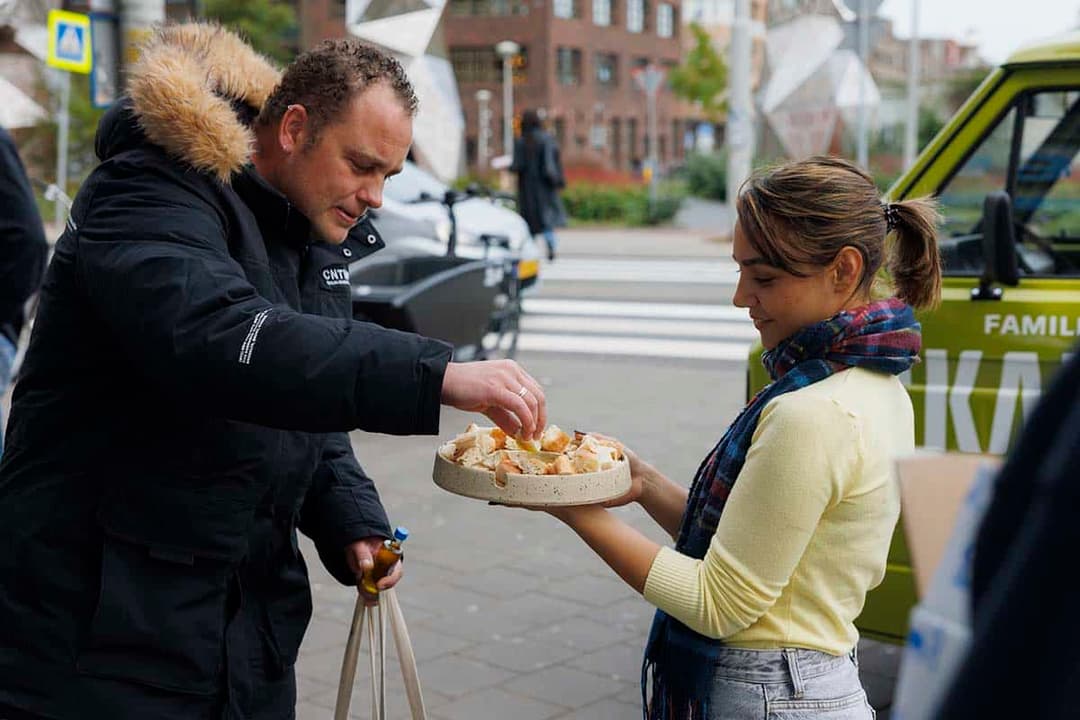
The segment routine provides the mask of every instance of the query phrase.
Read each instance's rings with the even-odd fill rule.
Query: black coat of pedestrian
[[[296,697],[293,665],[312,610],[306,567],[297,546],[297,528],[314,540],[323,563],[341,583],[356,584],[344,560],[347,543],[390,531],[376,489],[357,464],[346,431],[356,428],[386,433],[436,433],[442,378],[452,350],[443,343],[351,321],[347,264],[382,245],[372,230],[354,232],[342,246],[311,242],[308,221],[247,166],[247,142],[235,153],[227,137],[245,137],[245,127],[231,109],[262,104],[278,74],[227,32],[178,27],[143,52],[142,68],[175,103],[148,107],[138,93],[108,112],[98,129],[100,165],[83,184],[49,268],[21,380],[16,389],[7,446],[0,468],[0,703],[62,720],[293,718]],[[143,134],[166,131],[178,153],[168,154]]]
[[[515,141],[513,160],[510,170],[518,175],[518,211],[526,221],[532,235],[566,225],[566,213],[558,192],[565,184],[559,150],[553,137],[540,129],[531,129]]]
[[[25,319],[25,304],[40,285],[45,266],[47,246],[42,222],[27,175],[18,155],[14,142],[6,130],[0,127],[0,333],[16,345]]]
[[[1077,718],[1077,692],[1080,687],[1080,662],[1075,651],[1080,642],[1080,587],[1075,578],[1080,537],[1080,345],[1068,363],[1047,390],[1030,417],[996,481],[994,495],[977,532],[972,575],[973,635],[969,651],[938,715],[943,720],[987,718]]]

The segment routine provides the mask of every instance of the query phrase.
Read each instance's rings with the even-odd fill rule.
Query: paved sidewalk
[[[654,610],[609,570],[572,532],[545,513],[496,507],[443,492],[429,480],[437,440],[430,438],[396,438],[353,433],[354,447],[366,470],[376,479],[393,523],[405,525],[413,533],[406,544],[406,575],[398,591],[417,655],[420,678],[431,720],[635,720],[640,717],[639,679],[642,650]],[[673,478],[689,479],[697,467],[703,442],[732,419],[741,405],[741,393],[701,393],[702,387],[741,387],[742,370],[687,366],[661,384],[643,387],[638,364],[597,358],[568,362],[533,354],[522,359],[545,388],[550,408],[557,408],[557,422],[572,418],[584,428],[600,428],[624,439]],[[299,693],[298,720],[330,719],[355,596],[326,575],[309,544],[304,544],[313,583],[315,614],[298,662]],[[861,649],[862,673],[872,698],[890,695],[896,657],[892,648],[868,644]],[[393,720],[410,717],[396,660],[388,660],[389,717]],[[351,718],[371,717],[365,644],[351,707]],[[658,543],[671,543],[637,506],[616,511]],[[443,411],[441,438],[451,437],[475,417],[453,410]],[[625,407],[645,407],[645,397],[664,396],[666,408],[650,413],[626,413]],[[606,396],[613,387],[621,388],[621,404]]]
[[[491,506],[444,492],[430,480],[436,438],[399,438],[353,433],[354,446],[366,470],[375,478],[393,523],[407,526],[412,533],[406,544],[406,575],[398,591],[417,654],[422,686],[432,720],[634,719],[640,717],[639,677],[643,645],[654,610],[612,572],[566,527],[544,513]],[[642,387],[639,364],[594,358],[573,361],[533,354],[522,359],[545,388],[554,422],[574,422],[584,429],[600,428],[625,439],[674,478],[690,478],[700,460],[702,437],[711,437],[738,412],[740,392],[725,401],[703,396],[700,389],[710,383],[741,388],[740,370],[688,366],[665,382]],[[326,576],[309,545],[304,546],[314,584],[315,618],[305,640],[298,668],[300,685],[299,720],[330,718],[355,595]],[[670,408],[680,408],[680,432],[664,431],[674,413],[627,413],[625,407],[645,407],[645,396],[659,392]],[[389,664],[390,718],[409,717],[396,664]],[[670,542],[637,506],[616,511],[658,542]],[[441,423],[443,439],[460,432],[475,416],[444,409]],[[351,717],[369,716],[367,670],[363,669],[356,685]],[[611,388],[620,388],[624,404],[610,401]]]

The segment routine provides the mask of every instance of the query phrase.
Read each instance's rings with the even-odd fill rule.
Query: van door
[[[916,438],[924,446],[978,453],[1003,454],[1045,385],[1080,336],[1080,89],[1047,87],[1020,92],[956,169],[936,189],[944,217],[940,242],[946,284],[941,307],[923,319],[923,362],[911,371],[910,388],[916,407]],[[1012,203],[1014,245],[1019,276],[1016,287],[1002,287],[999,292],[979,292],[979,278],[985,270],[983,203],[988,192],[1006,191]]]
[[[915,409],[917,443],[923,446],[975,453],[1005,453],[1023,420],[1080,335],[1080,70],[1059,68],[1051,70],[1024,70],[1006,77],[947,143],[938,145],[940,152],[920,169],[897,197],[937,194],[944,217],[939,239],[944,268],[943,299],[939,310],[921,315],[923,327],[922,359],[906,379]],[[916,596],[906,547],[899,527],[891,550],[886,581],[870,594],[858,625],[869,636],[900,641],[906,633],[907,617]],[[1018,278],[1017,286],[1000,288],[1000,294],[978,292],[985,265],[983,253],[983,204],[988,192],[1005,191],[1011,200]]]

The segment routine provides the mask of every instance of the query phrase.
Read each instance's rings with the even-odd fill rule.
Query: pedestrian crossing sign
[[[92,67],[90,19],[88,15],[58,10],[50,10],[48,17],[47,64],[58,69],[85,74],[90,74]]]

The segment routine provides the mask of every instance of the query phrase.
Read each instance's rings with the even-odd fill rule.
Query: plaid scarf
[[[703,559],[745,458],[762,410],[776,396],[803,388],[850,367],[860,367],[897,376],[916,363],[921,343],[921,329],[910,307],[894,297],[840,313],[827,320],[803,328],[761,357],[773,381],[751,399],[698,469],[690,489],[675,550],[698,559]],[[724,643],[704,637],[657,609],[646,649],[642,675],[642,693],[647,720],[688,720],[706,717],[710,660]],[[654,680],[651,703],[645,698],[650,669]]]

